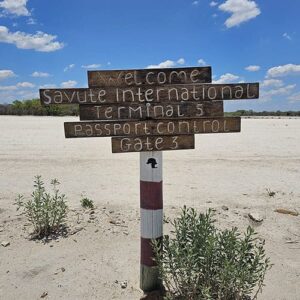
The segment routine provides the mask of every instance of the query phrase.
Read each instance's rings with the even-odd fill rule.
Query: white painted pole
[[[162,240],[163,230],[163,194],[162,159],[162,152],[153,151],[151,152],[140,152],[140,197],[141,219],[141,261],[140,284],[141,289],[145,292],[157,290],[161,288],[161,283],[157,266],[153,260],[152,239]]]

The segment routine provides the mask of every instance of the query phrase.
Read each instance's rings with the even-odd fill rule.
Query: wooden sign
[[[154,135],[158,136],[163,135],[188,135],[193,134],[216,133],[239,132],[241,120],[240,117],[229,117],[225,118],[209,118],[180,120],[159,120],[137,121],[115,121],[81,122],[68,122],[64,123],[66,138],[95,137],[124,136],[149,136]]]
[[[181,135],[179,136],[153,136],[131,137],[116,137],[112,138],[112,152],[114,153],[133,152],[152,151],[173,150],[194,149],[195,147],[194,135]]]
[[[40,98],[43,104],[107,104],[140,103],[164,103],[188,101],[197,101],[195,102],[222,100],[231,100],[254,99],[259,97],[259,83],[242,83],[240,84],[210,84],[176,85],[152,86],[131,87],[121,88],[110,87],[104,88],[58,89],[40,89]]]
[[[80,120],[133,120],[160,119],[189,118],[212,117],[219,117],[223,116],[223,101],[218,101],[210,102],[206,101],[201,103],[193,102],[185,102],[165,104],[156,104],[152,103],[142,104],[132,104],[108,105],[80,105]]]
[[[140,286],[144,293],[159,289],[162,285],[159,275],[159,271],[153,258],[153,240],[161,242],[163,234],[163,208],[162,151],[167,150],[194,149],[195,145],[194,134],[218,133],[241,132],[241,117],[223,117],[223,100],[257,99],[259,95],[259,83],[211,84],[211,67],[193,67],[191,68],[159,69],[127,70],[97,71],[88,71],[88,78],[89,88],[51,89],[40,89],[40,102],[45,105],[58,104],[79,104],[81,122],[64,122],[65,138],[104,137],[112,137],[112,153],[140,152],[140,191],[141,229]]]
[[[169,68],[149,69],[127,70],[113,70],[107,71],[103,70],[99,71],[88,71],[88,81],[89,87],[114,87],[129,86],[153,85],[178,84],[189,84],[210,83],[212,78],[211,71],[211,67],[193,67],[189,68]]]

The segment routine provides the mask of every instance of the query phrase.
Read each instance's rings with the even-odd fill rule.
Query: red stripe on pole
[[[152,182],[140,181],[140,207],[144,209],[151,209],[155,210],[164,208],[163,207],[163,199],[162,182]]]
[[[154,255],[152,244],[152,239],[147,239],[141,238],[141,264],[145,265],[146,266],[152,267],[157,265],[154,261],[153,259]],[[155,239],[157,241],[162,242],[162,237]]]
[[[161,280],[159,279],[158,268],[153,260],[154,254],[152,244],[152,237],[157,241],[162,242],[162,217],[163,211],[162,170],[162,152],[140,152],[140,196],[141,218],[141,279],[140,286],[143,291],[149,291],[157,289],[161,284]]]

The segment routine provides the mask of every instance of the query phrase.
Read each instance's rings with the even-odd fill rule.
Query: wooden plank
[[[210,102],[206,101],[201,103],[193,102],[185,102],[165,104],[153,104],[155,103],[139,104],[135,103],[131,104],[109,105],[80,105],[79,109],[80,115],[80,120],[131,120],[154,119],[190,118],[211,117],[216,117],[223,116],[223,101],[216,101]]]
[[[153,136],[131,137],[112,137],[112,152],[115,153],[133,152],[156,151],[173,150],[194,149],[195,147],[194,135],[180,135],[176,136]]]
[[[240,84],[208,84],[186,85],[175,85],[153,86],[134,87],[118,88],[112,87],[87,89],[89,88],[65,89],[40,89],[40,96],[41,102],[46,105],[51,104],[112,104],[135,103],[165,103],[187,101],[199,101],[230,100],[255,99],[259,97],[259,83],[242,83]]]
[[[64,123],[66,138],[95,137],[122,136],[128,136],[175,135],[203,134],[206,133],[216,133],[239,132],[241,121],[240,117],[231,117],[223,118],[218,118],[187,119],[165,120],[157,120],[135,121],[108,121],[86,122],[68,122]]]
[[[92,71],[88,71],[88,81],[89,87],[112,87],[131,86],[152,85],[175,84],[187,84],[206,83],[210,83],[212,79],[211,71],[211,67],[191,67],[189,68],[166,68],[146,69],[124,70],[110,70]]]

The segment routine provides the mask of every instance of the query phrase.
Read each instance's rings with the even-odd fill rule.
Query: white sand
[[[0,247],[0,299],[38,299],[45,290],[49,299],[139,299],[140,294],[139,285],[139,153],[111,154],[110,138],[64,139],[63,122],[79,120],[71,117],[58,118],[50,117],[22,117],[0,116],[0,242],[6,240],[10,242],[10,247]],[[267,253],[275,265],[267,275],[265,289],[258,299],[273,300],[300,300],[300,216],[296,217],[275,213],[275,208],[286,208],[300,211],[300,119],[244,119],[242,123],[242,133],[233,134],[197,135],[196,140],[196,150],[164,152],[164,195],[165,215],[172,217],[176,216],[183,204],[195,207],[201,212],[211,207],[217,210],[220,227],[237,226],[243,231],[250,223],[246,215],[250,212],[259,212],[265,220],[256,229],[266,241]],[[52,178],[58,178],[62,183],[61,190],[67,195],[69,206],[76,211],[70,211],[69,223],[85,228],[76,234],[45,245],[27,239],[30,227],[23,227],[27,220],[16,212],[13,202],[18,193],[29,196],[32,189],[33,177],[39,173],[47,183]],[[81,213],[79,199],[83,190],[97,205],[96,218],[89,223],[89,214]],[[116,226],[109,223],[110,218],[124,221],[124,227]],[[128,280],[128,288],[122,289],[116,281]],[[266,188],[276,192],[275,197],[269,198]],[[229,206],[229,211],[222,211],[221,205]]]

